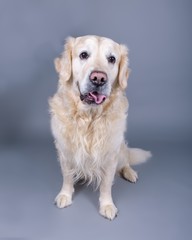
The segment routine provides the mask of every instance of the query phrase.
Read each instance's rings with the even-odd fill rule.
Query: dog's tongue
[[[93,91],[95,92],[91,92],[89,93],[90,95],[94,100],[96,104],[101,104],[106,98],[106,96],[102,94],[98,94],[100,93]]]

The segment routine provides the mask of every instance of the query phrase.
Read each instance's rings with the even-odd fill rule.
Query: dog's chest
[[[72,150],[75,155],[87,156],[97,158],[101,157],[107,154],[110,150],[118,147],[120,139],[123,135],[122,124],[120,128],[120,125],[117,120],[109,121],[108,118],[100,116],[96,118],[90,117],[77,117],[72,120],[71,121],[68,126],[66,126],[68,134],[67,139],[67,143]]]
[[[78,150],[82,149],[89,154],[91,154],[95,151],[101,151],[103,150],[103,146],[106,145],[108,136],[109,136],[110,130],[106,123],[105,123],[104,119],[82,118],[78,118],[77,120],[72,123],[73,127],[73,133],[71,136],[71,142]]]

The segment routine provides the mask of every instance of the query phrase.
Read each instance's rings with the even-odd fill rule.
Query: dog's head
[[[60,84],[62,85],[67,83],[71,83],[74,89],[78,90],[79,95],[82,102],[88,104],[94,104],[99,105],[103,103],[105,99],[109,97],[113,89],[114,88],[118,88],[125,89],[127,85],[127,81],[129,73],[128,64],[128,50],[126,46],[118,44],[110,39],[102,37],[92,36],[82,36],[84,37],[72,38],[68,38],[64,47],[64,51],[61,58],[55,58],[55,65],[56,69],[60,76]]]

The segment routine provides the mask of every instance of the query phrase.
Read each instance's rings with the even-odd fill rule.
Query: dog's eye
[[[83,52],[79,55],[80,59],[83,59],[81,60],[86,59],[89,57],[89,54],[85,51]]]
[[[113,56],[109,56],[108,58],[108,62],[114,64],[116,62],[116,58]]]

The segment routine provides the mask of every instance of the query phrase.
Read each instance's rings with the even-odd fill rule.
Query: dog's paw
[[[109,205],[104,205],[100,207],[100,214],[104,217],[110,220],[113,220],[117,215],[118,210],[117,209],[114,204],[107,204]]]
[[[138,175],[136,171],[135,171],[130,167],[124,167],[121,172],[121,173],[123,177],[124,178],[129,181],[133,183],[137,183],[136,182],[138,179]]]
[[[64,194],[59,193],[55,199],[55,204],[56,204],[58,208],[64,208],[72,204],[72,197],[68,196]]]

